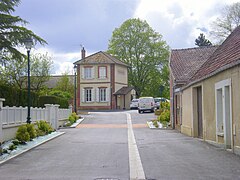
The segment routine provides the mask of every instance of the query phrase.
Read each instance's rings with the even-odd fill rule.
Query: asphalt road
[[[108,179],[114,179],[127,180],[133,176],[135,170],[141,174],[139,177],[144,174],[145,179],[154,179],[158,180],[163,179],[240,179],[240,157],[224,150],[220,149],[194,138],[183,135],[174,130],[155,130],[146,128],[146,121],[155,118],[153,113],[138,114],[137,111],[127,111],[123,112],[93,112],[89,115],[85,116],[83,123],[77,129],[62,129],[67,133],[5,163],[0,166],[0,180],[23,179],[77,179],[81,180]],[[128,113],[130,114],[131,120],[127,119]],[[133,137],[129,135],[131,129],[133,133]],[[136,143],[132,142],[134,136]]]

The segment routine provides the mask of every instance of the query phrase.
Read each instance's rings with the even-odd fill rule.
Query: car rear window
[[[145,103],[149,103],[153,101],[152,100],[151,98],[143,98],[138,101],[140,101]]]

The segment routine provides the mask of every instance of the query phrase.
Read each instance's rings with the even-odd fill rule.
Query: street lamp
[[[77,65],[74,65],[74,111],[77,115],[77,108],[76,97],[77,99],[76,94],[76,77],[77,69]]]
[[[27,98],[28,102],[27,115],[27,121],[25,121],[29,124],[31,123],[30,110],[30,104],[31,100],[30,97],[31,99],[30,94],[30,51],[33,46],[33,40],[30,38],[28,38],[24,40],[24,44],[26,49],[27,49],[28,67],[28,94]]]

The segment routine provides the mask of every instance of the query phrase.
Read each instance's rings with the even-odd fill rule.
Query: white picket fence
[[[16,130],[18,126],[22,125],[20,124],[25,124],[27,119],[27,107],[3,107],[3,101],[5,100],[0,98],[0,142],[7,140],[13,136],[14,136]],[[67,109],[63,109],[59,108],[59,105],[47,104],[46,103],[45,108],[31,108],[30,112],[31,122],[33,123],[37,121],[44,120],[48,122],[54,129],[58,129],[62,121],[67,120],[70,115],[72,112],[72,106],[71,106]]]
[[[12,106],[14,107],[5,106],[7,107],[2,107],[2,125],[12,125],[17,124],[26,123],[27,111],[27,107],[18,107]],[[48,108],[33,108],[31,107],[30,113],[31,121],[34,122],[42,120],[46,120],[46,121],[50,122],[47,115],[48,115]],[[53,112],[54,109],[57,110],[58,116],[58,120],[63,120],[68,118],[72,111],[72,110],[71,106],[69,109],[61,109],[57,107],[55,106],[57,105],[50,105],[50,108],[54,107],[51,109],[51,113],[55,114],[52,116],[56,116],[54,110]]]

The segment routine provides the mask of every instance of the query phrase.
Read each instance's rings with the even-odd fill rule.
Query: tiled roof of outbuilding
[[[191,82],[207,78],[214,74],[222,71],[226,69],[234,66],[240,63],[240,27],[239,25],[217,49],[213,54],[201,67],[192,78],[190,81]]]
[[[208,59],[213,53],[217,48],[217,46],[206,46],[204,47],[200,47],[184,49],[176,49],[172,50],[170,60],[170,68],[176,82],[179,83],[187,83],[198,70]]]
[[[117,64],[129,67],[129,66],[116,58],[105,52],[100,51],[96,53],[82,59],[75,62],[74,64]]]
[[[133,89],[135,89],[133,87],[129,87],[125,86],[127,87],[123,87],[119,89],[119,90],[114,93],[114,95],[126,95]]]

